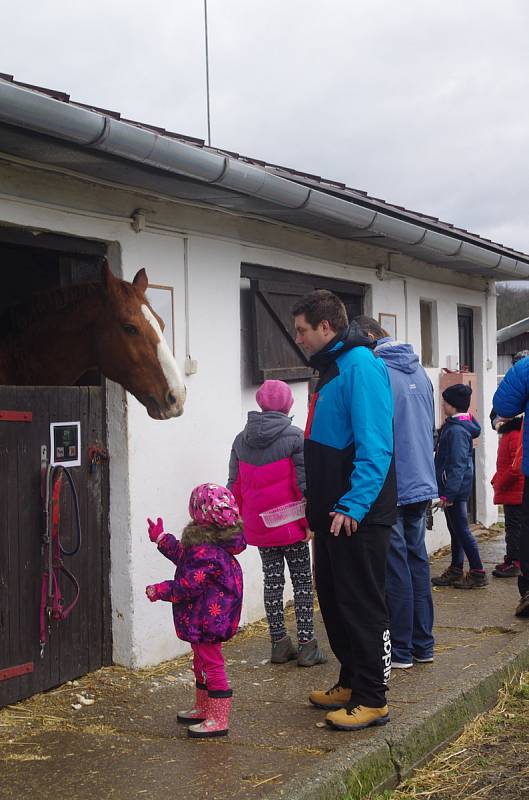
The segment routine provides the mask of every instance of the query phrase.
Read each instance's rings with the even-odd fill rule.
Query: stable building
[[[187,401],[182,418],[154,421],[139,402],[97,372],[85,375],[77,387],[0,387],[0,673],[0,703],[10,702],[111,662],[140,667],[174,657],[188,646],[175,639],[169,606],[146,601],[145,585],[172,576],[172,565],[161,557],[146,537],[146,516],[162,516],[168,530],[178,533],[187,521],[187,498],[193,486],[204,481],[226,482],[231,442],[255,404],[255,389],[266,377],[289,380],[295,395],[294,422],[303,428],[312,373],[295,343],[290,310],[295,299],[315,288],[329,288],[343,298],[350,315],[373,315],[392,335],[413,345],[432,380],[438,406],[440,381],[471,381],[477,417],[486,421],[496,383],[496,280],[529,277],[529,257],[421,213],[400,208],[341,184],[211,147],[198,140],[120,117],[118,113],[72,102],[66,94],[18,83],[6,74],[0,78],[0,215],[1,311],[43,289],[99,279],[103,256],[116,275],[130,281],[141,266],[148,272],[152,305],[166,321],[166,338],[187,381]],[[65,623],[57,623],[42,659],[39,655],[40,520],[40,448],[49,445],[49,425],[80,420],[81,465],[71,469],[80,497],[83,543],[68,565],[81,585],[79,604]],[[488,526],[497,519],[489,483],[495,464],[497,436],[485,423],[476,450],[475,519]],[[245,577],[244,624],[263,616],[260,561],[257,550],[250,548],[240,557]],[[437,513],[427,546],[432,550],[449,541],[443,518]],[[3,410],[31,413],[31,422],[1,418]],[[91,459],[89,447],[109,456]],[[65,521],[74,513],[65,506]]]
[[[500,381],[512,365],[514,356],[519,352],[523,350],[529,350],[529,316],[509,325],[497,331],[497,361],[498,381]]]

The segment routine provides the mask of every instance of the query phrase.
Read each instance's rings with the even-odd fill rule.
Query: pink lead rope
[[[44,658],[44,649],[48,643],[52,620],[61,621],[67,618],[79,600],[80,589],[77,579],[64,565],[62,558],[63,552],[60,541],[60,498],[64,468],[48,466],[46,476],[45,508],[44,510],[46,523],[43,541],[43,555],[45,562],[41,582],[41,590],[39,624],[40,648],[40,657]],[[63,604],[63,597],[60,588],[59,578],[61,573],[69,580],[74,589],[74,598],[65,608]],[[75,492],[72,480],[68,473],[68,478],[73,492]],[[78,547],[70,554],[77,553]],[[59,474],[55,477],[58,470]]]

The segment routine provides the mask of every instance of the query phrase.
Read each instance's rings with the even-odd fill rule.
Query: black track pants
[[[523,509],[522,505],[514,505],[504,504],[505,524],[506,555],[512,561],[520,561],[520,533],[524,518]]]
[[[315,533],[316,583],[320,607],[331,647],[341,666],[339,681],[340,685],[352,689],[352,702],[370,707],[382,707],[385,703],[386,683],[390,675],[391,655],[389,623],[385,599],[385,578],[386,562],[391,526],[360,525],[357,532],[348,537],[343,531],[336,537],[327,531]]]
[[[529,590],[529,477],[526,476],[525,481],[523,499],[521,509],[521,519],[519,549],[519,555],[521,574],[518,578],[518,586],[521,597]]]

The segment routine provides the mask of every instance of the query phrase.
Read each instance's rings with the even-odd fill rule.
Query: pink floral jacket
[[[175,629],[178,638],[193,643],[203,642],[212,643],[230,640],[237,631],[242,607],[243,585],[242,569],[234,556],[242,552],[247,546],[240,526],[225,529],[207,528],[191,523],[184,530],[181,542],[169,533],[164,534],[158,544],[159,551],[176,565],[175,578],[155,585],[159,599],[172,602]]]

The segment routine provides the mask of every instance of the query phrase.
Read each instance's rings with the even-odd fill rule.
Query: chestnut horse
[[[72,385],[89,369],[98,368],[106,377],[119,383],[143,404],[152,418],[161,420],[182,415],[185,398],[185,386],[173,356],[163,336],[164,323],[151,307],[145,293],[148,287],[148,277],[142,268],[131,283],[115,278],[105,260],[100,283],[90,283],[55,289],[37,296],[28,304],[8,309],[0,318],[0,384],[28,386]]]

